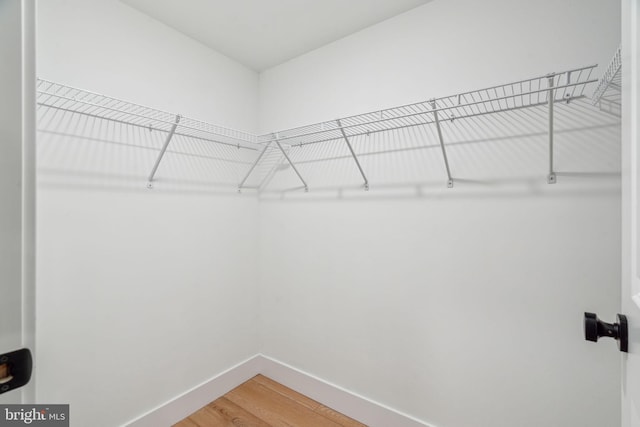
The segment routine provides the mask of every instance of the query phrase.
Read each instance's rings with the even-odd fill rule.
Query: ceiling
[[[257,71],[262,71],[394,16],[426,3],[432,0],[180,0],[120,0],[132,7],[233,59]]]

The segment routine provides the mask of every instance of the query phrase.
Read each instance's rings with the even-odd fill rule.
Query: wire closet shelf
[[[242,131],[228,128],[141,105],[116,98],[85,90],[43,79],[38,79],[36,89],[36,102],[38,107],[65,113],[71,113],[124,125],[165,133],[167,137],[148,177],[147,187],[152,188],[155,175],[173,137],[178,136],[207,143],[213,143],[218,145],[257,152],[263,150],[256,135]]]
[[[177,128],[175,134],[221,144],[258,151],[257,137],[250,133],[228,128],[181,116],[177,114],[155,109],[130,102],[42,79],[38,79],[37,86],[37,106],[44,107],[85,115],[151,130],[169,132],[178,120]]]
[[[365,189],[369,189],[369,182],[350,143],[350,137],[417,126],[436,125],[448,177],[448,186],[453,187],[453,180],[449,168],[445,145],[440,128],[440,122],[447,120],[457,120],[520,109],[547,105],[549,109],[549,142],[550,148],[549,183],[556,182],[553,167],[553,103],[568,102],[585,97],[586,85],[599,81],[591,78],[596,64],[510,83],[425,101],[280,131],[261,136],[188,118],[175,114],[43,79],[37,79],[37,107],[76,114],[166,133],[166,138],[147,182],[150,189],[159,165],[173,136],[177,135],[204,141],[253,151],[256,156],[238,186],[238,190],[257,187],[245,187],[245,182],[257,167],[268,159],[267,152],[279,153],[278,162],[288,162],[302,183],[304,189],[308,191],[308,186],[288,154],[291,148],[333,140],[344,140],[363,179]],[[619,72],[615,72],[608,78],[608,70],[605,76],[611,82]],[[602,81],[596,93],[600,92]]]
[[[621,49],[619,46],[606,70],[600,80],[592,97],[592,104],[597,106],[603,111],[619,116],[621,115],[621,106],[622,66]]]
[[[562,101],[569,102],[576,99],[585,97],[584,93],[587,84],[599,81],[590,77],[597,64],[574,69],[478,90],[382,110],[285,130],[260,137],[263,143],[275,139],[293,146],[297,146],[343,138],[342,130],[349,137],[394,130],[414,126],[435,124],[437,120],[454,120],[536,106],[548,105],[550,97],[556,102]]]

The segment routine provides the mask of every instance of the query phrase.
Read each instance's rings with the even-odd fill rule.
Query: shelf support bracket
[[[269,141],[261,152],[258,157],[254,162],[238,186],[238,193],[240,193],[244,185],[247,180],[259,163],[273,141]]]
[[[554,184],[558,181],[554,169],[554,121],[554,104],[555,98],[554,81],[555,73],[553,73],[548,75],[548,85],[549,89],[548,94],[548,116],[549,126],[548,130],[549,146],[549,174],[547,178],[548,184]]]
[[[153,180],[159,166],[167,149],[169,144],[173,137],[177,127],[180,121],[181,117],[180,115],[176,115],[175,121],[171,128],[162,148],[157,158],[153,168],[148,178],[147,188],[152,189],[153,187]]]
[[[443,156],[447,175],[448,178],[447,185],[448,188],[453,188],[454,184],[451,174],[447,155],[445,147],[437,109],[436,101],[434,99],[431,104],[434,116],[439,141]]]
[[[304,185],[305,193],[309,191],[307,183],[305,181],[297,169],[295,165],[291,160],[277,138],[274,139],[274,140],[287,161],[295,172],[298,177],[303,184]]]
[[[358,159],[342,126],[340,119],[338,119],[337,122],[339,128],[347,145],[354,160],[364,181],[364,187],[367,192],[369,189],[369,184],[368,180]]]

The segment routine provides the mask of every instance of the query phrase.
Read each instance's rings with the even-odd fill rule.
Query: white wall
[[[146,179],[166,133],[142,131],[108,122],[40,109],[40,126],[48,130],[39,134],[38,149],[38,379],[37,402],[70,403],[73,426],[119,426],[209,379],[224,370],[257,353],[256,199],[210,185],[216,178],[216,162],[206,157],[217,153],[211,144],[176,140],[170,149],[192,151],[196,156],[178,156],[170,152],[158,171],[158,184],[155,190],[146,190]],[[257,128],[257,74],[154,21],[119,2],[107,0],[48,0],[39,2],[38,48],[39,76],[208,121],[248,130]]]
[[[619,6],[610,2],[572,0],[533,2],[491,0],[487,1],[437,0],[263,72],[260,77],[260,131],[264,133],[336,118],[486,87],[580,66],[598,63],[605,68],[620,40],[619,30],[612,28],[619,25]]]
[[[168,159],[160,173],[158,192],[144,189],[145,176],[156,152],[143,148],[160,143],[156,134],[141,135],[116,127],[103,129],[94,121],[83,122],[64,116],[54,133],[42,133],[39,140],[38,253],[38,402],[71,402],[74,425],[119,426],[257,352],[261,352],[319,377],[441,427],[617,425],[619,417],[619,359],[612,343],[592,345],[581,338],[582,311],[595,311],[609,320],[619,308],[619,120],[599,114],[583,104],[558,107],[558,185],[546,185],[545,110],[444,124],[457,188],[445,190],[440,156],[431,148],[389,157],[372,154],[362,160],[373,185],[368,195],[339,188],[359,178],[349,159],[300,167],[313,176],[311,193],[303,197],[266,198],[259,205],[249,197],[211,191],[206,181],[217,178],[205,161],[190,158],[183,163]],[[599,1],[538,2],[439,0],[273,69],[261,77],[116,1],[47,0],[39,3],[39,76],[240,129],[267,131],[438,96],[609,59],[619,41],[617,5]],[[393,137],[377,136],[354,140],[356,150],[396,148]],[[397,134],[406,145],[426,138],[434,147],[433,130]],[[95,141],[64,136],[89,126]],[[351,179],[327,182],[327,173]],[[326,156],[333,150],[318,148],[314,155]],[[188,182],[171,183],[188,171]]]
[[[559,183],[546,185],[547,151],[546,108],[442,124],[456,186],[449,191],[433,129],[397,132],[395,138],[374,135],[353,140],[373,188],[369,193],[351,189],[360,178],[341,144],[291,150],[310,186],[308,195],[264,194],[260,209],[261,352],[321,378],[440,427],[583,426],[595,427],[620,424],[620,358],[613,342],[585,343],[582,330],[583,311],[594,311],[609,321],[619,309],[620,257],[620,121],[578,102],[557,108],[556,161]],[[488,86],[598,62],[605,66],[619,42],[619,4],[599,1],[508,1],[438,0],[262,73],[260,127],[264,132]],[[285,188],[296,178],[287,168],[270,189]],[[401,151],[405,146],[426,142],[429,148]],[[314,158],[339,157],[333,162],[313,162]],[[375,151],[396,150],[400,152],[377,155]]]
[[[104,94],[228,127],[256,132],[258,76],[255,72],[118,1],[98,1],[55,0],[39,2],[38,75],[42,78],[69,84]]]

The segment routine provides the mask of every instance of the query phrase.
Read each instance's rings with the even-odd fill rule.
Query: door
[[[622,313],[627,315],[629,323],[629,352],[622,356],[622,427],[640,427],[640,210],[638,206],[640,199],[640,162],[638,140],[640,133],[639,107],[640,99],[640,32],[639,28],[640,18],[640,0],[622,0],[622,74],[623,78],[622,157],[622,239],[623,243],[622,254]]]
[[[0,355],[27,347],[33,350],[34,339],[35,285],[34,249],[35,245],[35,54],[34,44],[35,29],[35,0],[0,0]],[[0,380],[0,390],[9,389],[0,395],[0,404],[34,402],[34,389],[33,384],[15,390],[8,385],[11,371],[15,368],[12,363],[0,363],[2,374]],[[0,362],[5,360],[0,356]]]

